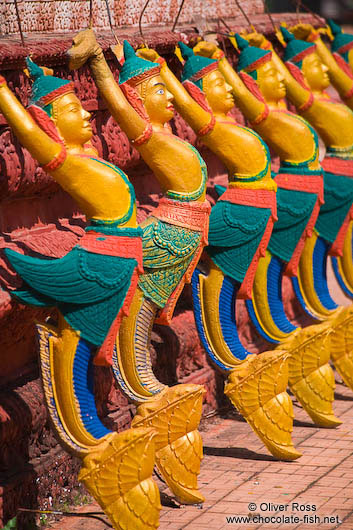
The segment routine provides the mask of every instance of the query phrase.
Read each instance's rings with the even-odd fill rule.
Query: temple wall
[[[78,463],[61,450],[50,429],[38,374],[37,347],[34,321],[46,319],[48,312],[22,306],[11,300],[6,289],[19,286],[19,280],[6,262],[2,249],[6,247],[34,256],[41,254],[57,258],[67,253],[83,234],[85,219],[71,198],[39,167],[26,150],[21,147],[0,114],[0,286],[0,447],[0,467],[3,479],[0,491],[0,524],[16,513],[18,506],[36,508],[50,507],[50,499],[69,498],[73,487],[77,486]],[[2,2],[0,8],[0,30],[7,35],[0,39],[0,71],[24,105],[28,103],[30,85],[22,70],[26,54],[30,51],[34,61],[52,67],[55,75],[72,79],[83,105],[93,116],[94,144],[101,156],[125,170],[135,187],[138,201],[138,218],[141,222],[158,203],[161,194],[157,181],[129,143],[126,136],[110,116],[98,94],[87,68],[82,68],[77,72],[69,72],[65,52],[70,45],[73,30],[87,26],[89,1],[58,1],[19,2],[24,32],[33,32],[26,36],[27,51],[21,44],[17,32],[13,1]],[[171,327],[154,326],[151,351],[155,373],[164,383],[189,382],[206,384],[205,412],[228,406],[223,393],[223,378],[207,363],[205,354],[199,342],[193,319],[190,287],[186,286],[177,307]],[[145,30],[147,42],[164,56],[177,75],[181,68],[173,53],[175,44],[180,36],[165,29],[173,23],[178,5],[172,0],[162,3],[152,0],[145,18],[146,24],[161,25],[160,29],[153,27]],[[96,372],[96,394],[98,410],[102,419],[110,428],[121,430],[128,427],[134,411],[113,381],[109,369],[99,368]],[[226,172],[213,155],[198,145],[194,133],[178,115],[171,123],[175,133],[197,146],[207,161],[210,177],[208,191],[209,201],[214,202],[213,184],[226,184]],[[110,2],[116,23],[126,27],[122,31],[134,45],[142,41],[135,26],[142,2],[117,2]],[[222,2],[208,1],[211,18],[221,13],[236,31],[244,27],[244,18],[229,19],[238,15],[233,0]],[[242,337],[256,352],[267,348],[250,326],[244,306],[239,303],[239,323]],[[271,22],[262,13],[262,2],[250,0],[241,4],[253,14],[261,13],[251,18],[258,29],[273,37]],[[201,15],[186,2],[182,18],[184,35],[188,38],[195,38],[192,22]],[[98,34],[111,68],[118,75],[117,66],[108,50],[114,41],[109,31]],[[95,2],[94,25],[106,30],[108,26],[103,2]],[[235,53],[230,47],[226,50],[231,60],[236,61]],[[280,20],[291,20],[291,15],[281,16]],[[69,32],[63,35],[52,35],[52,32]],[[290,290],[286,289],[285,297],[290,298]],[[239,112],[238,121],[245,122]],[[303,15],[302,20],[313,21]]]
[[[90,18],[90,0],[25,0],[18,3],[23,32],[65,32],[76,31],[88,27]],[[185,2],[179,20],[180,24],[200,23],[220,17],[231,18],[242,16],[233,0],[205,0],[200,2]],[[164,27],[172,26],[180,6],[180,0],[151,0],[143,16],[143,26],[156,25]],[[113,26],[117,28],[123,28],[137,25],[141,11],[147,0],[136,0],[132,1],[120,0],[109,0],[109,5]],[[18,28],[14,0],[4,0],[0,7],[0,32],[6,35],[18,32]],[[105,0],[93,0],[92,11],[92,19],[93,27],[100,30],[109,29],[109,22]],[[243,9],[252,16],[263,12],[263,4],[261,0],[241,0]]]

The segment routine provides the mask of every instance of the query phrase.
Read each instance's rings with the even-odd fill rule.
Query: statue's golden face
[[[67,93],[53,102],[53,119],[58,130],[66,145],[71,146],[82,146],[92,138],[92,129],[89,120],[91,116],[88,112],[84,110],[79,100],[74,93]]]
[[[276,103],[285,97],[286,93],[286,90],[283,77],[277,69],[275,65],[272,60],[268,61],[257,69],[257,82],[261,92],[263,96],[267,103]]]
[[[203,77],[203,89],[209,105],[214,113],[226,114],[234,107],[234,100],[230,90],[232,90],[231,86],[227,84],[222,74],[219,70],[215,70]]]
[[[316,52],[311,53],[303,59],[302,68],[302,72],[304,76],[306,83],[310,87],[312,91],[319,92],[323,91],[329,86],[330,82],[328,74],[327,75],[328,70],[327,66],[323,64],[320,58]]]
[[[156,75],[146,81],[142,82],[136,87],[143,100],[145,109],[152,123],[163,124],[171,120],[174,115],[174,108],[172,104],[173,96],[166,88],[166,86],[160,75]]]

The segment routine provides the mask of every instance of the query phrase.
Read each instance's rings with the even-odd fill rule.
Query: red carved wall
[[[3,478],[0,494],[0,524],[15,514],[18,507],[49,507],[52,499],[70,497],[72,487],[76,485],[77,463],[60,449],[49,427],[38,372],[35,321],[45,319],[47,312],[22,306],[11,300],[6,289],[19,285],[19,280],[7,264],[2,249],[6,247],[31,255],[43,254],[57,258],[67,253],[83,233],[85,221],[72,199],[47,175],[40,169],[26,150],[22,149],[0,114],[0,286],[0,352],[0,466]],[[107,111],[86,68],[74,73],[68,71],[65,55],[71,41],[71,35],[37,36],[32,34],[25,40],[36,62],[54,67],[55,75],[73,79],[78,96],[93,116],[94,143],[102,157],[121,167],[128,174],[136,189],[139,221],[143,220],[158,203],[160,191],[156,180]],[[190,287],[185,287],[170,328],[156,325],[153,332],[151,353],[156,374],[164,383],[193,381],[207,387],[205,410],[217,409],[226,403],[223,393],[223,379],[208,364],[197,336],[192,313]],[[114,383],[108,369],[100,368],[96,372],[96,395],[99,414],[109,427],[120,430],[128,427],[133,410]],[[30,91],[29,81],[22,72],[26,50],[20,45],[18,35],[10,35],[0,39],[0,71],[23,104],[27,104]],[[164,30],[147,33],[147,42],[165,56],[176,73],[179,67],[172,51],[180,35]],[[26,29],[49,30],[51,18],[40,11],[48,3],[47,14],[57,7],[54,0],[46,2],[21,2],[22,9],[31,9],[32,14],[26,22]],[[209,152],[198,146],[207,162],[210,174],[209,199],[214,200],[213,184],[226,182],[225,170]],[[266,348],[249,324],[244,306],[239,303],[239,320],[242,336],[257,352]],[[140,2],[132,10],[118,11],[126,4],[114,2],[114,16],[125,24],[135,23],[140,7]],[[195,144],[195,135],[182,119],[177,115],[172,124],[174,131],[181,137]],[[0,28],[8,34],[16,31],[12,3],[5,1],[10,16],[4,26],[4,12],[0,11]],[[106,33],[100,33],[100,41],[105,49],[112,70],[117,71],[117,67],[109,53],[109,46],[114,40]],[[258,29],[270,35],[272,26],[266,16],[252,18]],[[172,22],[177,3],[170,0],[164,13],[166,23]],[[135,29],[126,29],[126,35],[132,44],[142,42]],[[232,2],[224,2],[223,7],[225,15],[234,15]],[[150,23],[159,21],[155,1],[152,5]],[[231,26],[238,31],[243,27],[243,19],[237,19]],[[252,13],[260,10],[259,1],[245,3],[254,7]],[[74,29],[72,21],[59,29]],[[191,20],[191,14],[186,10],[183,20]],[[73,15],[78,2],[70,2]],[[216,6],[216,0],[210,0],[209,5]],[[229,54],[235,61],[235,54],[229,49]],[[191,30],[185,27],[183,32],[191,34]],[[238,112],[238,121],[244,121]]]
[[[18,3],[23,32],[62,32],[77,31],[88,27],[90,15],[90,2],[86,0],[25,0]],[[233,0],[204,0],[200,2],[185,2],[179,20],[181,24],[204,24],[219,17],[228,18],[239,17],[241,13]],[[180,6],[181,0],[150,0],[143,17],[144,26],[158,25],[164,27],[172,26]],[[120,0],[110,0],[109,4],[113,26],[119,28],[132,27],[138,24],[139,17],[146,0],[136,0],[132,1]],[[4,0],[0,5],[0,32],[6,35],[18,32],[15,4],[10,0]],[[104,30],[109,28],[109,21],[105,0],[92,0],[92,21],[94,29]],[[252,16],[263,12],[263,4],[261,0],[241,0],[243,9]]]

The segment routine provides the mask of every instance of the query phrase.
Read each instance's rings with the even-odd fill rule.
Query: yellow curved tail
[[[322,276],[322,270],[321,272],[322,263],[316,263],[314,257],[315,246],[323,241],[318,241],[319,237],[315,231],[314,231],[313,235],[306,240],[299,264],[298,271],[298,280],[301,293],[306,305],[310,311],[318,320],[323,321],[333,315],[337,307],[331,299],[328,292],[323,292],[322,297],[326,299],[327,304],[320,299],[318,292],[318,287],[315,283],[315,273],[320,274],[320,278],[323,289],[327,289],[326,278]]]

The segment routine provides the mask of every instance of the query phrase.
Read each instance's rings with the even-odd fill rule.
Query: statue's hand
[[[66,52],[69,57],[69,69],[76,69],[82,66],[89,58],[94,56],[102,50],[97,42],[95,35],[92,29],[88,29],[78,33],[73,39],[73,44],[71,48]]]
[[[53,69],[49,68],[45,66],[40,65],[40,67],[45,75],[53,76],[54,74],[54,73]],[[29,79],[31,76],[28,69],[26,68],[22,70]]]
[[[248,41],[250,45],[256,47],[261,48],[267,43],[267,39],[266,38],[263,34],[257,32],[253,32],[251,33],[245,34],[241,34],[242,37]]]
[[[203,56],[205,57],[212,58],[213,54],[218,50],[217,46],[213,43],[211,42],[201,41],[196,44],[196,45],[193,49],[194,53],[197,55]]]
[[[310,35],[315,31],[312,25],[310,24],[308,24],[300,23],[290,28],[290,30],[298,40],[307,40]]]
[[[138,50],[137,50],[136,54],[140,57],[146,60],[153,62],[157,62],[158,57],[159,59],[159,55],[154,49],[148,48],[142,48]]]
[[[114,54],[120,63],[123,64],[124,57],[123,46],[122,44],[111,45],[111,50]]]

